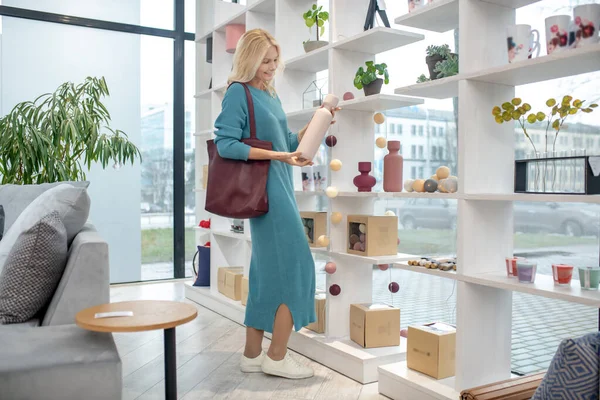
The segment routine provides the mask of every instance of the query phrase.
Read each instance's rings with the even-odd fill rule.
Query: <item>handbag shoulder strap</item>
[[[229,87],[230,86],[235,83],[239,83],[244,87],[246,94],[247,101],[249,113],[250,131],[250,139],[256,139],[256,123],[255,119],[254,106],[252,96],[248,87],[246,83],[235,81],[230,83]]]

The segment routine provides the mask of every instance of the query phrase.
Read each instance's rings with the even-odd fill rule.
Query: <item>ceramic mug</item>
[[[427,4],[427,0],[408,0],[408,7],[409,13],[415,11],[416,11]]]
[[[572,47],[570,44],[569,36],[571,28],[571,17],[567,15],[557,15],[546,18],[545,22],[546,30],[546,35],[547,53],[550,54],[557,52],[564,51]]]
[[[507,28],[507,39],[508,59],[509,63],[521,61],[531,58],[534,52],[536,52],[536,57],[539,56],[540,48],[540,44],[539,40],[540,36],[539,31],[535,29],[532,30],[530,25],[521,24],[517,25],[512,25]]]
[[[600,4],[588,4],[574,7],[573,14],[573,23],[574,21],[573,30],[573,47],[582,47],[586,45],[594,44],[600,42],[600,36],[597,34],[600,27]]]

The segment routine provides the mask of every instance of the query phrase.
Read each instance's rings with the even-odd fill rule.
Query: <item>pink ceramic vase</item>
[[[232,54],[235,52],[238,41],[245,32],[245,25],[241,24],[231,24],[226,26],[226,52]]]
[[[400,141],[394,140],[387,141],[387,147],[390,153],[384,157],[383,184],[383,188],[385,192],[401,192],[403,189],[403,158],[401,154],[399,154],[400,147]]]
[[[354,185],[357,186],[359,192],[371,192],[373,187],[376,183],[375,177],[368,175],[371,170],[371,162],[358,162],[358,169],[361,175],[356,176],[353,181]]]

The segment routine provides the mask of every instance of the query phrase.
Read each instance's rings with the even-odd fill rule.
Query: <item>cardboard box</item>
[[[306,326],[306,328],[311,330],[317,333],[325,333],[326,321],[326,296],[323,292],[323,294],[317,294],[315,297],[315,308],[317,319],[317,321]]]
[[[392,216],[348,215],[347,220],[347,252],[351,254],[366,256],[373,256],[396,255],[398,252],[397,248],[398,244],[398,216]]]
[[[319,236],[327,234],[327,212],[300,212],[300,214],[309,246],[312,247],[318,247],[316,243]]]
[[[461,393],[461,400],[503,400],[507,399],[514,400],[527,400],[531,399],[545,376],[546,372],[544,372],[496,382],[464,390]]]
[[[218,288],[219,292],[228,297],[232,299],[237,301],[241,300],[241,292],[243,273],[243,267],[220,267],[218,270]]]
[[[407,348],[407,364],[408,368],[424,373],[436,379],[441,379],[454,376],[455,372],[455,354],[456,328],[452,325],[437,322],[429,324],[412,326],[408,326]]]
[[[249,289],[249,278],[245,276],[242,278],[241,289],[241,304],[245,306],[247,304],[247,300]]]
[[[208,175],[208,165],[203,165],[203,179],[202,184],[204,190],[205,188],[205,191],[207,187]]]
[[[400,345],[400,309],[388,305],[378,304],[351,304],[350,309],[350,336],[353,341],[365,348],[396,346]]]

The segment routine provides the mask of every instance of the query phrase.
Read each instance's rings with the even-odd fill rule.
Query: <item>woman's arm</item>
[[[222,110],[215,122],[215,132],[216,136],[214,140],[219,154],[222,158],[226,158],[242,160],[247,160],[250,152],[250,146],[240,141],[243,135],[243,131],[246,124],[248,112],[248,108],[245,90],[243,86],[239,84],[233,84],[225,93],[222,103]]]

